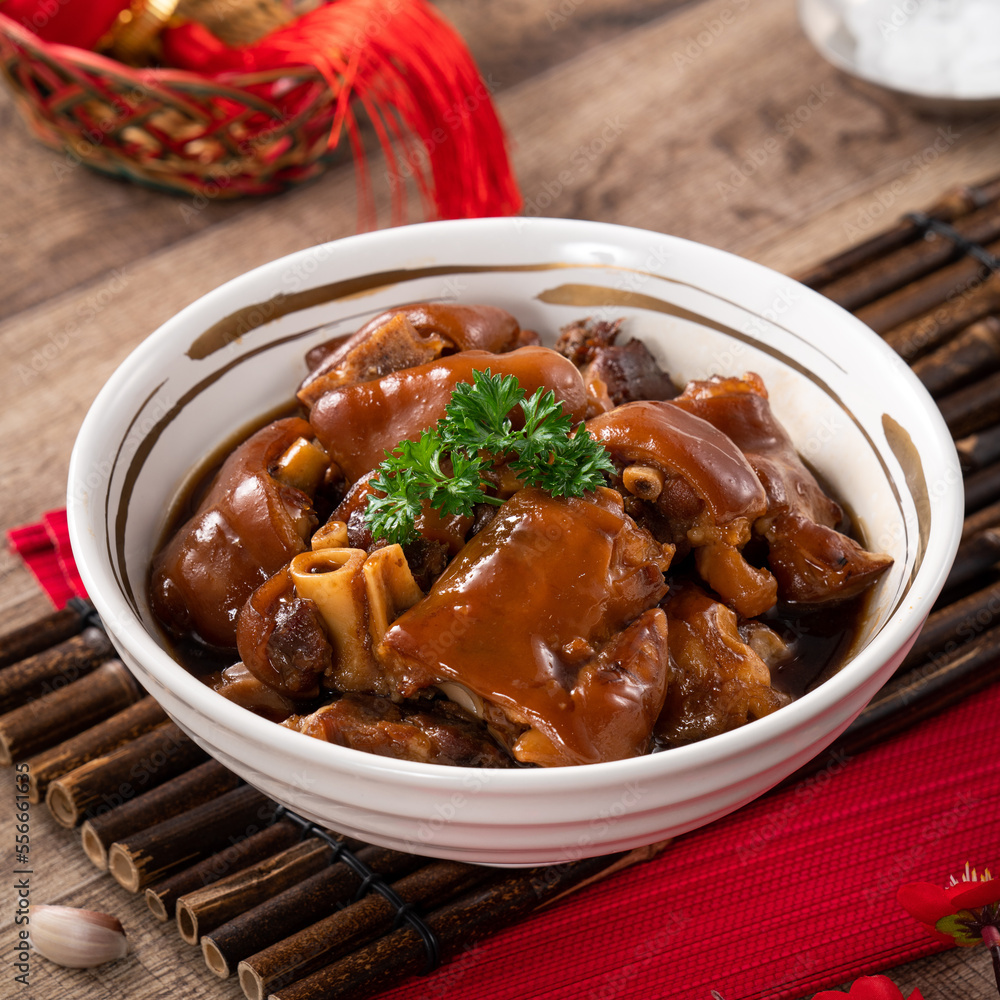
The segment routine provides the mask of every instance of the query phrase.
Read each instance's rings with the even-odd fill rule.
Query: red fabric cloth
[[[1000,850],[1000,684],[898,738],[790,788],[758,800],[714,824],[677,839],[658,859],[628,870],[480,944],[428,980],[414,980],[384,996],[393,1000],[457,1000],[473,995],[499,1000],[714,1000],[793,1000],[943,949],[895,900],[900,884],[918,879],[943,883],[967,862],[997,871]]]
[[[87,597],[86,591],[77,570],[70,546],[65,509],[46,512],[40,522],[12,529],[7,534],[10,548],[19,555],[57,609],[63,608],[71,597]]]
[[[794,1000],[944,949],[895,900],[901,884],[920,880],[942,884],[965,866],[1000,868],[1000,687],[996,685],[856,759],[840,760],[804,782],[762,798],[714,824],[677,839],[659,858],[621,873],[475,945],[429,978],[417,978],[385,995],[393,1000],[465,1000],[472,995],[504,1000]],[[57,604],[80,587],[66,541],[64,512],[51,512],[44,523],[10,531],[10,539]]]

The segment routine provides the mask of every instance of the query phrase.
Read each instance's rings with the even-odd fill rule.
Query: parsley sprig
[[[365,517],[374,538],[405,544],[417,537],[416,522],[425,501],[445,514],[472,514],[476,503],[500,504],[504,501],[486,492],[485,471],[492,466],[505,461],[523,483],[544,489],[554,496],[579,496],[604,484],[603,473],[614,471],[607,450],[581,427],[571,438],[572,422],[551,390],[538,389],[529,399],[515,376],[492,375],[488,370],[473,372],[473,383],[457,383],[443,417],[434,428],[423,432],[418,440],[404,440],[387,454],[370,481],[375,491],[369,497]],[[514,428],[508,414],[519,404],[524,418],[523,428]]]

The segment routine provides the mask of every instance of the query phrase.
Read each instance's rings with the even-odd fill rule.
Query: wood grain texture
[[[985,948],[963,949],[946,951],[882,972],[900,988],[903,996],[909,996],[912,991],[919,989],[924,1000],[991,1000],[998,993],[989,954]]]
[[[1000,117],[960,121],[921,118],[886,95],[846,78],[818,58],[797,27],[794,0],[547,0],[543,5],[525,1],[439,0],[439,7],[463,33],[497,95],[529,213],[617,222],[680,235],[730,250],[790,273],[864,239],[904,212],[927,207],[949,187],[995,175],[1000,157]],[[264,201],[200,206],[92,173],[37,145],[16,116],[9,95],[0,91],[0,257],[6,277],[0,296],[0,356],[3,360],[0,454],[0,525],[5,529],[63,505],[68,461],[74,436],[97,390],[126,354],[158,325],[200,295],[253,266],[309,245],[352,233],[357,217],[350,169],[336,168],[309,186]],[[82,995],[99,1000],[158,1000],[165,995],[221,1000],[243,996],[235,981],[218,981],[176,936],[150,917],[144,901],[92,869],[73,832],[59,828],[42,808],[32,816],[33,900],[106,909],[121,916],[134,950],[124,962],[84,975],[34,959],[27,1000]],[[982,949],[947,952],[889,972],[906,994],[919,986],[926,1000],[990,997],[993,991],[988,956]],[[7,629],[29,621],[50,607],[18,560],[0,550],[0,615]],[[0,951],[9,956],[15,937],[11,888],[0,888]],[[0,842],[11,843],[11,815],[0,807]],[[0,804],[13,801],[11,775],[0,774]]]
[[[189,220],[180,210],[183,200],[96,173],[84,166],[79,153],[59,154],[36,142],[19,116],[11,92],[0,88],[0,127],[5,135],[0,160],[0,186],[5,193],[0,233],[0,249],[8,266],[7,281],[0,297],[0,316],[8,316],[107,273],[176,240],[188,237],[224,218],[248,209],[249,205],[215,204]]]
[[[547,0],[543,4],[533,0],[514,0],[501,4],[488,0],[435,0],[435,5],[464,38],[478,65],[482,76],[492,90],[499,92],[538,76],[555,67],[668,13],[697,5],[698,0]]]
[[[37,144],[21,119],[10,91],[0,90],[0,128],[5,136],[0,156],[0,188],[6,195],[0,226],[0,253],[10,257],[6,286],[0,296],[0,319],[17,313],[72,288],[105,281],[137,260],[166,247],[189,241],[215,224],[253,211],[278,212],[284,195],[246,201],[202,201],[141,187],[89,170],[85,165],[85,145],[61,154]],[[672,9],[691,4],[697,0],[552,0],[544,5],[525,0],[504,4],[443,0],[436,5],[465,38],[491,91],[502,91]],[[341,169],[309,186],[322,190],[350,171]]]

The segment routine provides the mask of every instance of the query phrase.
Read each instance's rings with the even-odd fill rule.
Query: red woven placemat
[[[491,939],[430,979],[391,992],[392,1000],[488,996],[495,1000],[608,1000],[613,997],[634,1000],[790,1000],[942,950],[894,900],[899,885],[916,879],[942,883],[968,861],[981,868],[998,860],[1000,832],[1000,686],[996,686],[894,740],[790,788],[762,798],[718,822],[676,840],[659,859],[629,870]]]
[[[397,1000],[464,1000],[473,995],[495,1000],[611,1000],[790,1000],[942,950],[894,900],[899,885],[911,881],[944,882],[968,862],[980,868],[1000,863],[1000,684],[855,759],[839,760],[808,780],[760,799],[710,826],[678,839],[657,859],[619,874],[477,945],[427,979],[416,979],[386,995]],[[68,548],[64,512],[53,512],[40,524],[13,530],[8,537],[58,606],[82,589]]]

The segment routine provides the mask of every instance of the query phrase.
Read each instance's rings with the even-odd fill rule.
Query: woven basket
[[[46,145],[103,172],[175,192],[221,198],[273,193],[315,176],[333,157],[329,144],[337,98],[317,71],[310,67],[210,78],[186,71],[130,67],[87,50],[44,42],[5,15],[0,14],[0,68],[12,87],[20,109],[33,134]]]

